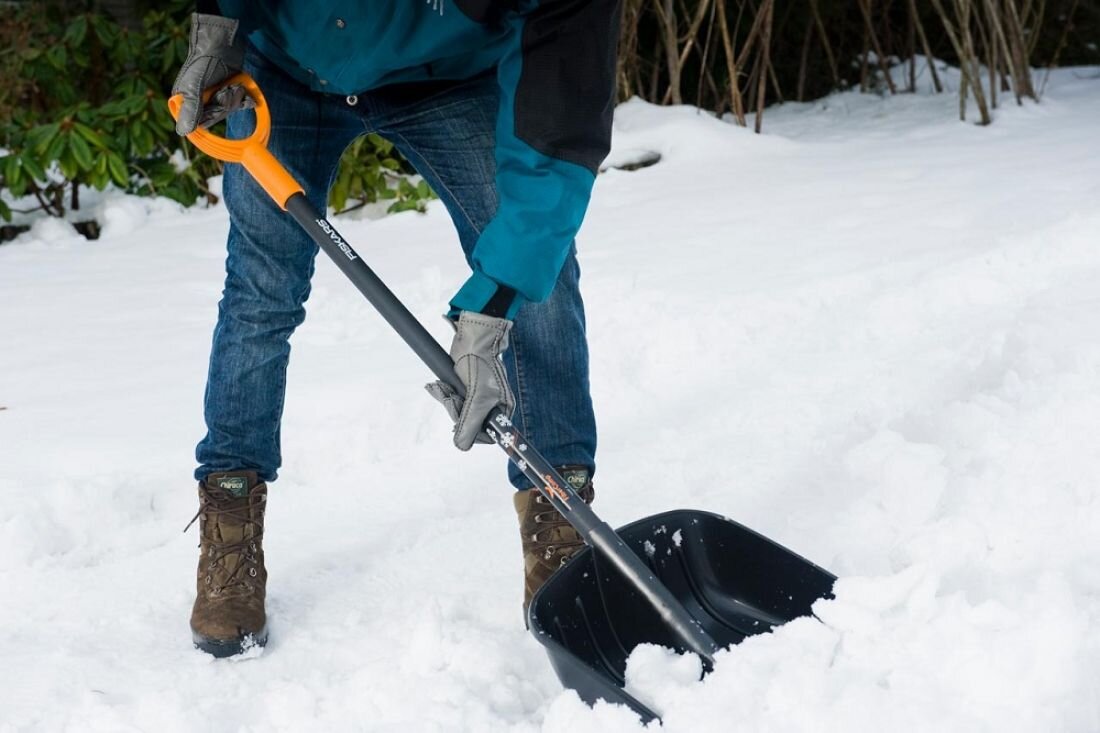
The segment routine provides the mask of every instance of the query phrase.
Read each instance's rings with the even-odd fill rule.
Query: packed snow
[[[1100,722],[1100,69],[1055,71],[1041,104],[1003,104],[990,128],[957,121],[955,96],[923,93],[886,98],[852,93],[767,110],[763,136],[686,108],[658,108],[634,100],[617,109],[613,161],[659,152],[656,166],[601,174],[579,243],[590,329],[594,395],[601,427],[596,509],[613,525],[676,507],[708,509],[732,517],[838,574],[835,600],[818,602],[815,613],[720,653],[715,671],[699,682],[699,660],[647,645],[634,651],[628,671],[629,689],[661,713],[666,731],[1098,731]],[[451,448],[446,414],[420,389],[429,376],[330,263],[320,261],[306,324],[294,335],[283,436],[285,467],[272,489],[266,534],[271,641],[238,659],[216,661],[192,648],[188,626],[198,537],[180,532],[195,511],[192,447],[202,434],[201,405],[209,343],[222,281],[226,211],[111,195],[92,199],[104,236],[87,243],[64,221],[40,220],[0,255],[0,731],[629,731],[643,729],[629,709],[602,704],[590,709],[562,687],[521,619],[521,558],[510,494],[499,452],[486,446],[464,455]],[[466,272],[445,211],[436,201],[425,215],[338,218],[335,224],[442,341],[448,334],[439,314]]]

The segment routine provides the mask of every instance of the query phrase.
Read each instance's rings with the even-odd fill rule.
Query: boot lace
[[[248,583],[246,578],[257,576],[255,565],[263,533],[263,522],[253,518],[249,498],[237,499],[220,489],[202,486],[200,492],[200,508],[182,531],[186,533],[201,516],[205,524],[214,521],[220,524],[222,518],[229,518],[242,525],[242,540],[233,542],[216,540],[212,537],[203,537],[207,544],[211,571],[207,576],[207,584],[211,583],[215,568],[222,570],[227,576],[213,591],[214,596]],[[251,526],[251,533],[244,530]]]
[[[557,555],[560,559],[559,566],[563,566],[578,552],[585,546],[584,540],[547,498],[540,493],[535,499],[536,503],[545,510],[533,513],[531,521],[541,526],[530,537],[532,551],[540,554],[543,560],[549,562]],[[577,492],[585,503],[591,503],[594,493],[589,485]]]

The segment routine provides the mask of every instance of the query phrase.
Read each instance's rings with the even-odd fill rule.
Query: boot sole
[[[264,647],[267,642],[268,634],[266,624],[260,631],[243,635],[235,639],[226,640],[210,638],[193,631],[193,643],[196,648],[217,658],[224,658],[237,655],[255,647]]]

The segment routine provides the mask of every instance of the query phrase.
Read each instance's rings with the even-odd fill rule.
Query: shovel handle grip
[[[238,85],[244,88],[255,104],[255,129],[246,139],[232,140],[219,136],[199,127],[186,136],[199,150],[222,162],[241,163],[274,201],[285,211],[288,199],[296,193],[303,193],[302,187],[266,148],[271,129],[270,110],[258,85],[252,77],[243,71],[227,79],[221,84],[203,91],[204,103],[220,89],[229,86]],[[182,94],[177,94],[168,99],[168,108],[174,119],[177,119],[184,100]]]

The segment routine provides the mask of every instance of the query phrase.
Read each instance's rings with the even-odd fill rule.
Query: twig
[[[679,63],[681,67],[686,63],[688,57],[695,44],[696,37],[711,3],[711,0],[701,0],[699,3],[686,35],[686,41],[679,58]]]
[[[745,117],[744,106],[739,87],[738,70],[734,49],[727,22],[724,0],[719,0],[716,4],[719,27],[725,55],[730,95],[731,108],[738,125],[744,127],[748,126]]]
[[[761,70],[758,82],[755,125],[755,133],[761,133],[767,80],[770,63],[770,52],[771,34],[774,10],[774,0],[765,0],[760,12],[764,13],[766,17],[762,32],[761,49]]]
[[[998,46],[995,33],[996,27],[995,9],[989,8],[991,0],[984,0],[990,29],[987,33],[985,24],[979,21],[977,25],[982,47],[986,54],[986,63],[990,86],[990,109],[997,109],[995,74],[995,51]]]
[[[817,0],[809,0],[810,9],[818,29],[819,34],[833,78],[835,88],[839,88],[841,84],[836,59],[833,53],[830,40],[817,5]]]
[[[910,17],[916,28],[932,78],[934,87],[936,93],[943,93],[943,87],[936,70],[935,65],[930,46],[918,13],[916,5],[916,0],[909,0]]]
[[[701,55],[699,80],[696,97],[696,106],[703,107],[703,85],[705,80],[709,84],[716,101],[720,96],[713,78],[711,59],[711,41],[715,25],[714,20],[716,10],[715,5],[725,0],[718,0],[718,2],[710,2],[710,17],[707,24],[707,31]]]
[[[804,96],[809,52],[813,31],[812,19],[807,25],[805,31],[802,45],[797,86],[796,98],[798,102],[804,102],[805,94]]]
[[[960,60],[961,80],[959,94],[960,119],[965,121],[967,92],[970,87],[974,87],[975,98],[982,118],[982,125],[990,122],[979,78],[977,85],[973,81],[973,66],[972,47],[969,24],[969,0],[954,0],[954,6],[960,28],[955,28],[944,8],[941,0],[931,0],[940,16],[946,32]]]
[[[896,94],[896,88],[889,70],[885,54],[874,30],[871,7],[872,0],[860,0],[859,4],[865,20],[867,33],[878,57],[878,64],[885,78],[886,82],[891,94]]]
[[[1030,74],[1028,46],[1025,37],[1025,32],[1016,8],[1016,0],[1005,0],[1005,6],[1007,10],[1009,45],[1011,49],[1011,62],[1013,69],[1013,85],[1017,95],[1018,103],[1023,95],[1037,100]]]
[[[1058,44],[1050,62],[1048,64],[1036,98],[1041,98],[1044,92],[1051,73],[1052,69],[1056,67],[1061,54],[1068,42],[1069,33],[1073,25],[1073,19],[1079,4],[1079,0],[1074,0],[1073,4],[1068,12],[1066,16],[1066,24],[1064,28]]]
[[[669,77],[669,81],[665,96],[666,99],[670,98],[675,105],[683,104],[680,87],[681,66],[679,62],[677,17],[673,0],[654,0],[654,6],[657,11],[658,20],[662,30],[662,36],[665,49],[666,66]]]
[[[907,51],[909,60],[908,69],[908,91],[915,94],[916,88],[916,30],[913,16],[909,13],[906,36],[907,42]]]

